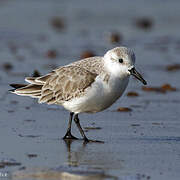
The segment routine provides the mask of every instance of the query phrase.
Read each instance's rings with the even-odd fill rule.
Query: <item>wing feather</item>
[[[84,91],[94,82],[97,75],[97,74],[90,72],[87,70],[77,66],[65,66],[58,69],[54,70],[52,75],[48,77],[48,78],[42,88],[41,94],[41,98],[39,100],[40,104],[45,102],[49,104],[55,103],[58,104],[71,99],[75,97],[77,97],[81,96]]]

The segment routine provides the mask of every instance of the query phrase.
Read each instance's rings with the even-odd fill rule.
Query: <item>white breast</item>
[[[72,112],[79,113],[85,112],[88,113],[92,113],[101,111],[107,108],[113,104],[123,93],[127,86],[129,79],[129,77],[123,78],[125,79],[121,79],[111,76],[108,82],[108,83],[104,81],[103,80],[101,76],[97,76],[96,80],[87,91],[87,92],[84,96],[77,98],[73,99],[70,101],[65,102],[63,105],[65,108]]]

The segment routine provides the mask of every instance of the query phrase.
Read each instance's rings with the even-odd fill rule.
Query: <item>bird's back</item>
[[[68,65],[75,66],[77,66],[87,70],[88,71],[89,71],[96,74],[100,74],[103,70],[104,67],[103,62],[103,58],[99,56],[95,56],[97,57],[92,57],[83,59],[78,61],[76,61]]]

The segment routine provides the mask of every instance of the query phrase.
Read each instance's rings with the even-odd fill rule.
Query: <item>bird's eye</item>
[[[123,59],[119,59],[119,63],[123,63]]]

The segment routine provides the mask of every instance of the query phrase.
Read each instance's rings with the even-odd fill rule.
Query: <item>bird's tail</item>
[[[11,84],[9,85],[15,89],[13,89],[9,90],[9,91],[18,95],[25,96],[29,96],[35,98],[40,98],[41,96],[41,92],[43,84],[42,82],[36,82],[36,79],[38,78],[33,77],[29,77],[25,79],[28,83],[31,83],[29,84]]]
[[[29,96],[34,98],[38,98],[42,95],[41,94],[42,85],[30,84],[27,85],[23,84],[11,84],[9,85],[15,89],[13,89],[9,90],[9,91],[18,95],[25,96]]]
[[[48,74],[44,76],[38,77],[28,77],[24,80],[30,84],[11,84],[9,85],[15,89],[13,89],[9,90],[9,91],[18,95],[25,96],[29,96],[35,98],[39,98],[41,97],[42,89],[43,85],[45,84],[47,79],[48,79],[51,74],[51,73]]]

